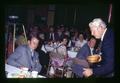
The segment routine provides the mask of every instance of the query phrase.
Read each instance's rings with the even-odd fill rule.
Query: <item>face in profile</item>
[[[100,29],[102,28],[98,27],[96,27],[94,26],[90,28],[91,34],[92,35],[96,38],[99,39],[101,38],[101,30]]]
[[[68,44],[67,43],[67,39],[65,37],[63,40],[64,45]]]
[[[37,38],[33,37],[32,39],[28,41],[28,44],[30,48],[34,50],[38,47],[39,41]]]

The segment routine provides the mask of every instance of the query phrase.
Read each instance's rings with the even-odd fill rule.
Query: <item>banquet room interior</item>
[[[109,3],[103,4],[99,3],[95,4],[94,3],[92,4],[49,4],[29,5],[9,5],[5,7],[5,72],[6,78],[85,78],[85,76],[78,75],[73,71],[72,66],[75,62],[74,59],[78,54],[78,53],[82,48],[86,44],[93,38],[94,38],[91,34],[89,27],[89,23],[94,19],[96,18],[100,18],[106,23],[107,27],[113,29],[113,24],[114,12],[113,14],[114,5],[112,4],[107,4]],[[35,70],[31,70],[25,66],[18,67],[14,65],[9,64],[11,62],[10,61],[9,57],[13,55],[16,56],[21,54],[23,53],[18,52],[18,55],[14,53],[18,51],[15,49],[20,47],[18,46],[25,45],[29,45],[29,34],[32,33],[34,34],[37,33],[39,37],[39,43],[35,51],[38,55],[36,62],[37,64],[37,60],[41,67],[41,68],[39,72]],[[101,40],[96,38],[95,37],[96,43],[94,49],[98,51],[100,50],[99,45]],[[94,63],[89,63],[90,67],[91,66],[100,62],[92,62]],[[21,61],[25,59],[21,56],[21,57],[18,58],[14,58],[17,63],[17,59],[23,58]],[[54,35],[50,35],[50,33],[54,33]],[[29,56],[24,54],[23,54],[25,56]],[[59,58],[61,59],[55,59],[57,58],[55,57]],[[61,44],[63,45],[65,46],[61,46]],[[87,59],[84,60],[87,61]],[[81,42],[78,41],[83,41]],[[11,59],[13,58],[12,56]]]

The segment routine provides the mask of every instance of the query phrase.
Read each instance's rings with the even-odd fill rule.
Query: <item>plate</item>
[[[39,75],[38,74],[38,78],[47,78],[45,76]]]

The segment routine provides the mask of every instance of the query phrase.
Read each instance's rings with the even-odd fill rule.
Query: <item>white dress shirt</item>
[[[88,42],[86,40],[83,40],[82,42],[79,40],[75,42],[75,47],[80,47],[80,48]]]
[[[54,40],[54,33],[50,33],[50,39]]]
[[[102,35],[101,40],[102,42],[104,37],[104,36],[106,32],[107,28],[106,28]]]

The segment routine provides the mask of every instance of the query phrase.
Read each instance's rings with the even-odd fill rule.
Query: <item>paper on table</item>
[[[5,65],[5,71],[9,73],[20,73],[22,70],[16,67],[6,64]]]

